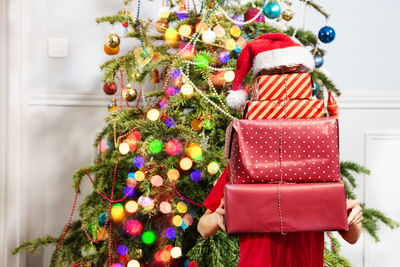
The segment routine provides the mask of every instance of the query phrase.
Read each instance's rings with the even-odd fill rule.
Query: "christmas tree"
[[[125,33],[120,36],[112,32],[107,36],[104,51],[112,57],[100,67],[104,74],[104,92],[112,97],[106,124],[93,144],[99,152],[94,164],[78,170],[73,177],[73,186],[78,196],[83,179],[89,179],[93,185],[93,190],[78,207],[80,220],[71,221],[76,207],[76,196],[74,201],[70,218],[60,236],[49,236],[26,242],[12,252],[17,253],[26,250],[32,252],[45,245],[56,245],[50,266],[80,265],[100,266],[236,266],[239,259],[238,239],[221,231],[204,240],[196,230],[197,221],[206,209],[201,205],[226,165],[224,157],[225,130],[231,120],[241,117],[240,111],[227,107],[225,99],[235,75],[236,59],[246,43],[265,33],[282,32],[296,39],[313,53],[317,68],[312,73],[315,97],[323,99],[328,91],[341,95],[334,83],[319,68],[322,64],[325,51],[319,47],[320,42],[328,43],[333,41],[335,32],[332,27],[324,26],[318,34],[288,25],[294,14],[291,1],[253,1],[242,6],[239,2],[204,0],[199,3],[184,1],[172,1],[156,7],[160,18],[157,22],[141,17],[141,0],[135,1],[125,0],[118,14],[96,19],[98,23],[109,23],[124,29]],[[363,228],[377,240],[379,221],[394,229],[398,224],[378,211],[364,207]],[[340,166],[348,197],[355,200],[356,174],[368,174],[368,170],[352,162],[342,162]],[[329,234],[330,242],[326,242],[325,261],[327,266],[351,266],[339,253],[339,242]],[[120,45],[127,37],[137,40],[139,44],[126,54],[119,54]],[[301,0],[302,5],[308,5],[327,18],[328,14],[314,2]],[[253,78],[248,74],[244,87],[249,89]]]

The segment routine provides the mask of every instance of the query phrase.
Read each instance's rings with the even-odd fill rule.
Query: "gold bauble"
[[[165,31],[169,26],[169,24],[167,20],[161,19],[162,20],[158,20],[155,24],[155,28],[158,32],[162,33],[166,32]]]
[[[130,85],[129,85],[122,91],[122,95],[125,100],[129,102],[134,101],[136,99],[137,95],[137,93],[135,89]]]
[[[119,46],[120,42],[120,39],[118,35],[114,33],[109,34],[106,38],[106,45],[111,48],[115,48]]]
[[[293,18],[294,14],[294,12],[292,10],[288,9],[287,9],[283,11],[281,17],[282,15],[282,17],[285,21],[289,21]]]

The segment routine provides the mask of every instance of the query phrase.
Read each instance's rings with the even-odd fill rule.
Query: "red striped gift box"
[[[252,93],[252,100],[261,100],[292,99],[311,99],[312,95],[312,84],[311,75],[308,73],[292,73],[290,74],[266,75],[260,76],[256,79]]]
[[[269,119],[292,118],[315,118],[324,117],[324,104],[323,100],[315,99],[317,100],[304,99],[306,100],[292,100],[257,101],[248,101],[244,106],[242,114],[244,119],[254,120]]]

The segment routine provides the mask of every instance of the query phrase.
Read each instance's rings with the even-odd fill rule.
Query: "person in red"
[[[324,263],[324,232],[298,232],[284,234],[278,233],[250,234],[239,234],[240,254],[240,258],[239,267],[322,267]],[[229,166],[224,171],[206,199],[203,203],[207,210],[200,219],[198,225],[198,230],[201,235],[206,238],[214,234],[220,228],[225,231],[224,212],[224,187],[227,182],[229,175]],[[356,243],[361,233],[362,209],[357,200],[347,200],[349,230],[339,232],[346,241],[352,244]]]

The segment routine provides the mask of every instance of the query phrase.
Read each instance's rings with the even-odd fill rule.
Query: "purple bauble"
[[[176,92],[175,88],[171,87],[167,87],[165,90],[165,94],[168,96],[172,96],[176,94]]]
[[[178,19],[181,20],[186,20],[189,16],[189,14],[186,10],[184,11],[179,10],[176,14]]]
[[[228,52],[227,51],[223,51],[221,52],[220,52],[218,57],[221,63],[226,64],[229,60],[230,57]]]
[[[171,117],[170,117],[166,119],[165,122],[166,126],[169,128],[176,126],[176,119],[175,119]]]
[[[234,24],[240,27],[241,29],[243,26],[244,19],[243,15],[234,15],[233,18]],[[235,23],[237,22],[243,22],[241,23]]]
[[[248,21],[255,17],[260,11],[260,9],[256,8],[250,8],[244,15],[244,20],[247,21]],[[261,11],[261,15],[256,19],[252,22],[254,23],[258,23],[259,17],[261,16],[261,23],[265,22],[263,13]]]
[[[170,73],[171,78],[176,79],[177,79],[181,77],[181,72],[178,68],[174,68]]]

